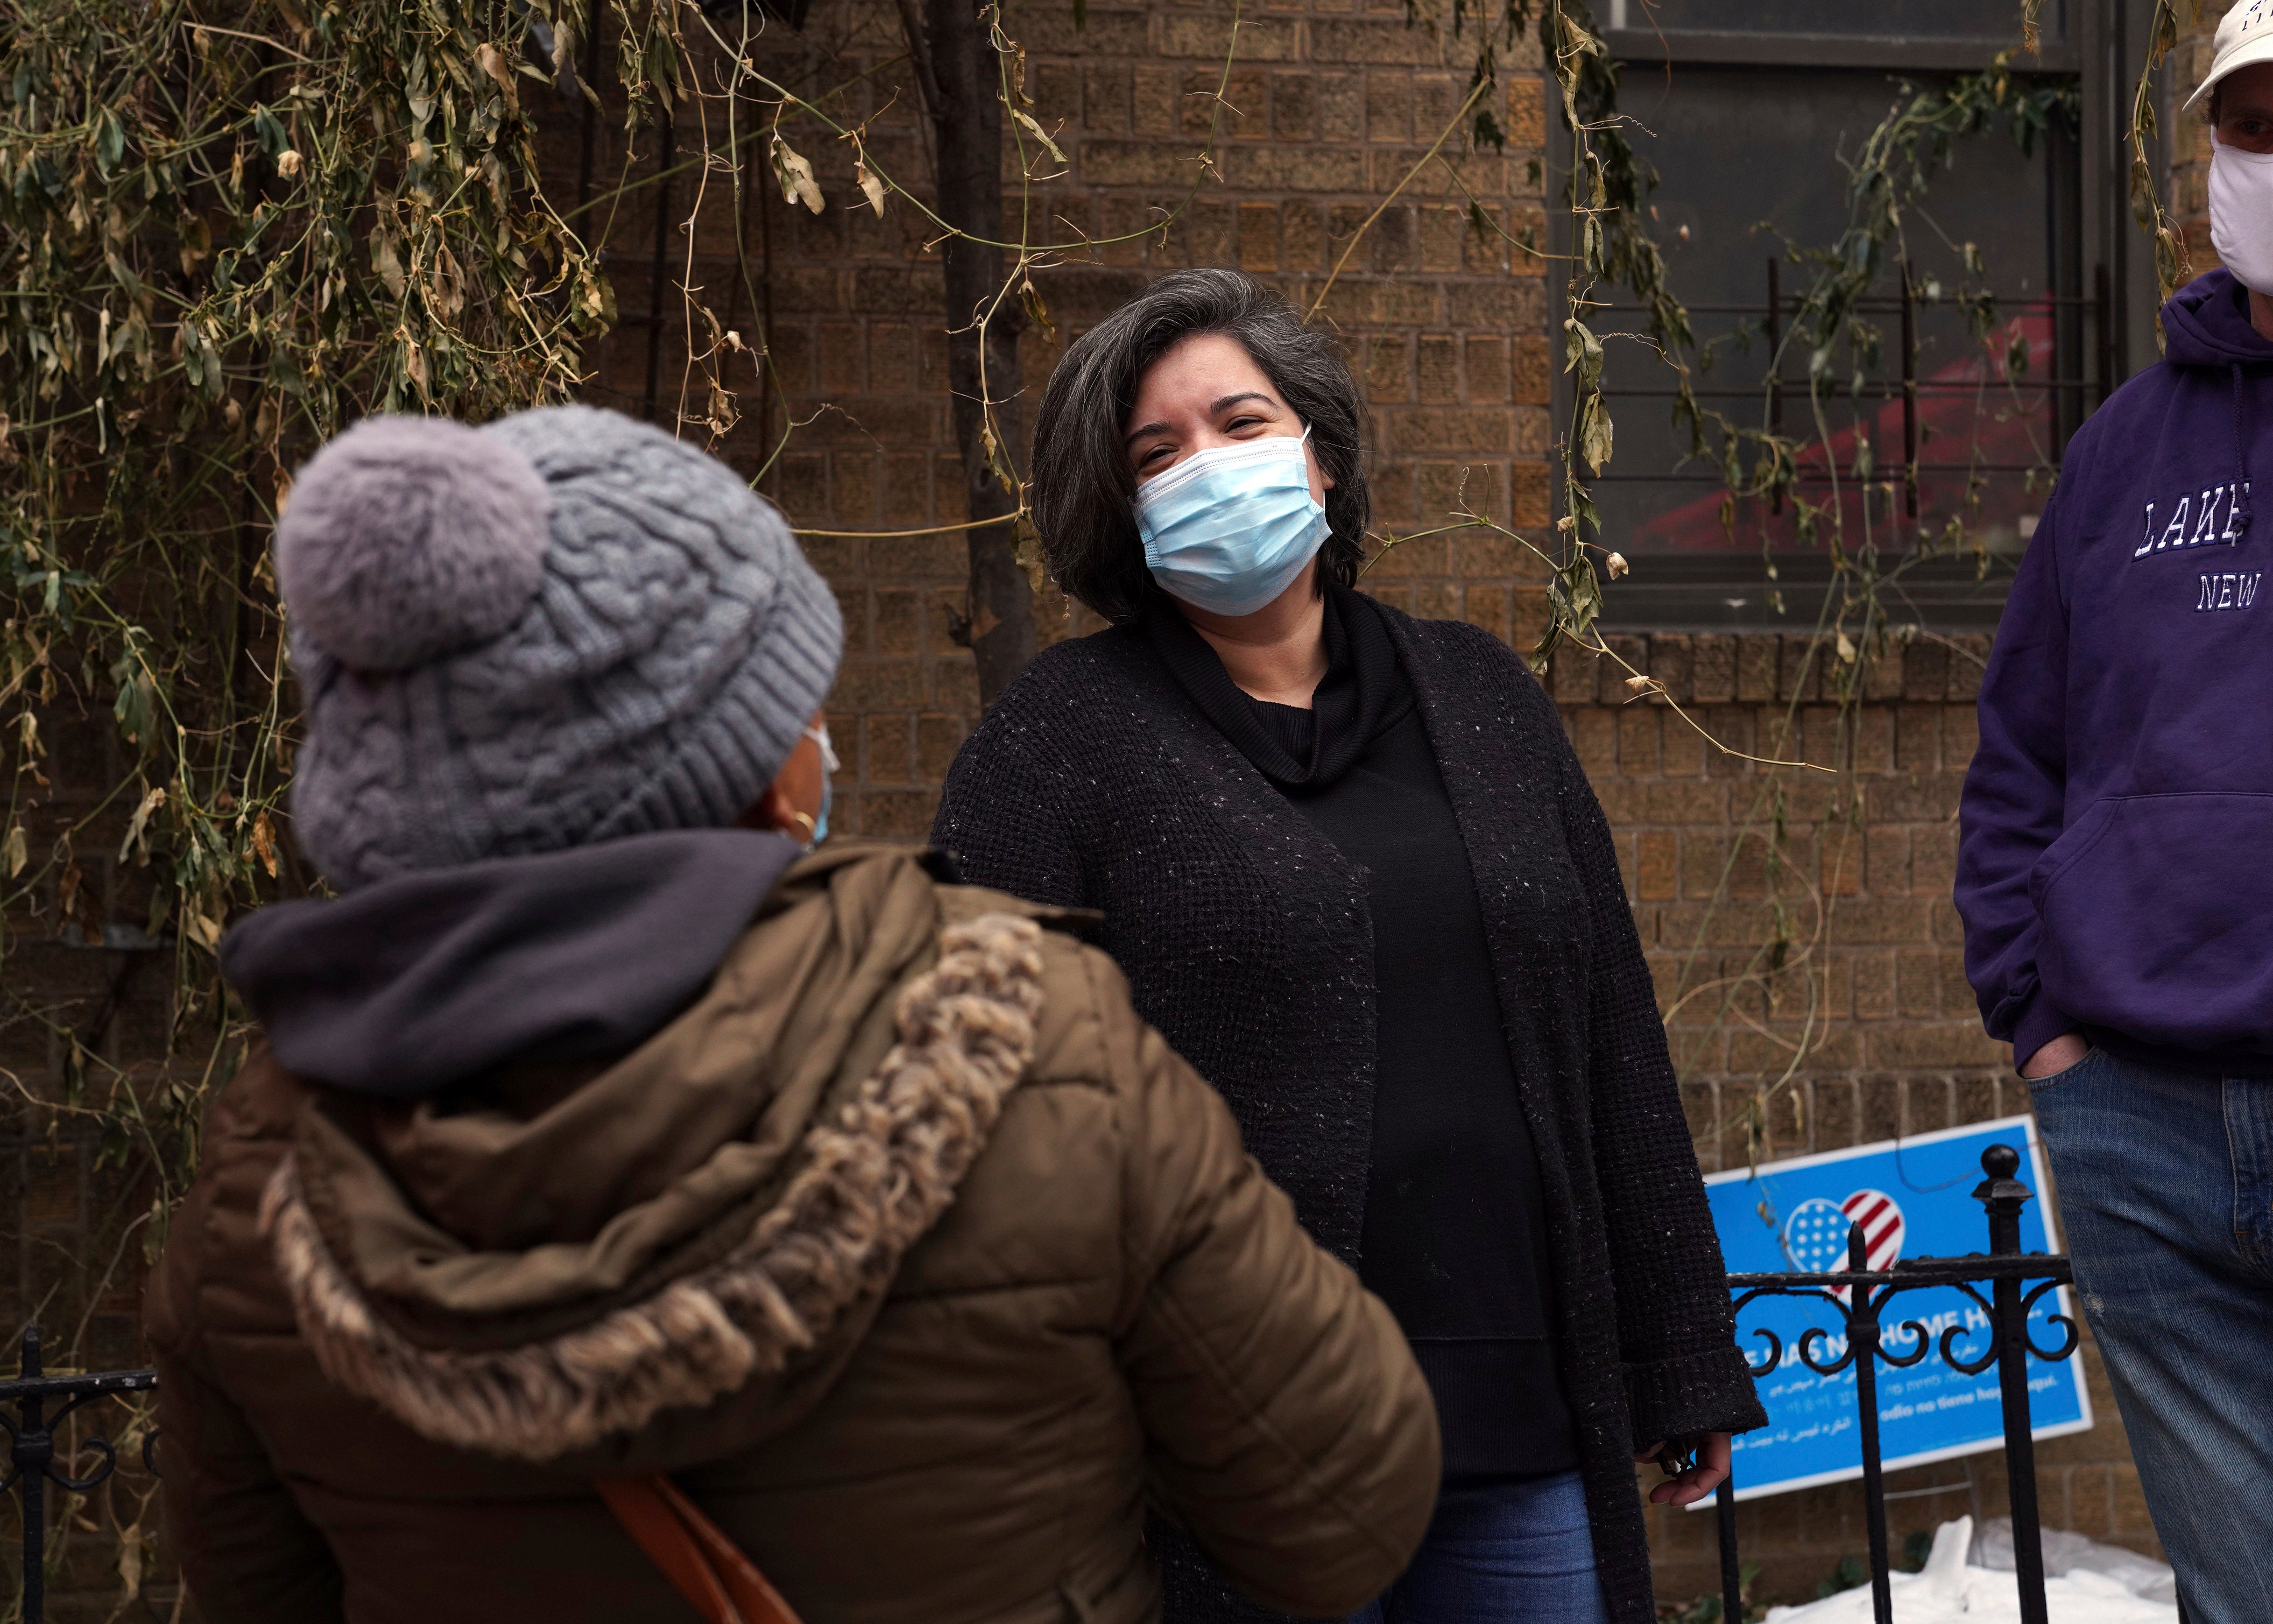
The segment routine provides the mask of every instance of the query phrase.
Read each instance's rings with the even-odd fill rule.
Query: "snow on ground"
[[[2013,1573],[1966,1565],[1973,1540],[1972,1518],[1962,1517],[1938,1529],[1932,1553],[1921,1573],[1891,1575],[1895,1624],[2021,1624],[2016,1579]],[[2070,1566],[2064,1574],[2046,1578],[2050,1624],[2178,1624],[2174,1604],[2137,1594],[2119,1579],[2085,1566]],[[1872,1624],[1872,1590],[1867,1584],[1803,1605],[1770,1608],[1767,1624]],[[2141,1589],[2164,1588],[2155,1581],[2169,1569],[2127,1552],[2133,1560],[2117,1567]],[[2047,1533],[2048,1560],[2052,1556],[2051,1534]]]

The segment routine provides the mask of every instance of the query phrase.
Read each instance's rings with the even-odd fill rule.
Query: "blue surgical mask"
[[[1323,508],[1310,493],[1307,428],[1300,438],[1280,436],[1202,450],[1138,487],[1135,512],[1148,567],[1161,588],[1177,599],[1213,613],[1240,617],[1264,608],[1287,589],[1319,550],[1330,531]]]
[[[805,737],[813,738],[820,747],[824,771],[823,788],[820,812],[813,827],[810,845],[816,846],[827,838],[830,808],[833,797],[833,779],[843,765],[835,752],[825,722],[817,727],[809,727],[804,730]]]

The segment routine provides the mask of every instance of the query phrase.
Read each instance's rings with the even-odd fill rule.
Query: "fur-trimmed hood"
[[[867,1328],[905,1250],[940,1220],[1031,1055],[1042,997],[1038,910],[934,883],[918,852],[874,848],[834,850],[793,867],[692,1006],[613,1063],[510,1065],[439,1096],[404,1103],[317,1090],[266,1186],[259,1216],[303,1333],[327,1376],[438,1442],[521,1459],[589,1461],[597,1471],[661,1470],[761,1441],[797,1419],[825,1394]]]

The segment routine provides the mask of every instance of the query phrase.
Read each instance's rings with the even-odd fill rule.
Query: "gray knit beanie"
[[[844,640],[836,598],[801,554],[782,517],[724,464],[652,427],[603,409],[563,407],[526,411],[481,428],[407,415],[367,418],[325,447],[301,470],[276,535],[275,560],[306,710],[291,799],[297,842],[333,885],[347,891],[393,875],[658,831],[729,826],[776,777],[831,685]]]

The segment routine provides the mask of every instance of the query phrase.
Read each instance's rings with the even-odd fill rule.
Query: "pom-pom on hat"
[[[668,829],[730,825],[774,779],[832,684],[843,642],[836,599],[803,557],[781,516],[725,465],[653,427],[594,408],[562,407],[524,412],[478,429],[444,420],[389,415],[365,420],[324,448],[300,471],[275,539],[276,567],[305,703],[305,737],[296,766],[292,800],[297,840],[326,878],[344,891],[397,874]]]
[[[322,449],[303,470],[276,536],[276,570],[294,616],[319,645],[352,669],[368,672],[401,671],[503,632],[517,619],[542,585],[551,503],[546,486],[525,457],[499,438],[448,420],[389,415],[365,419]]]

